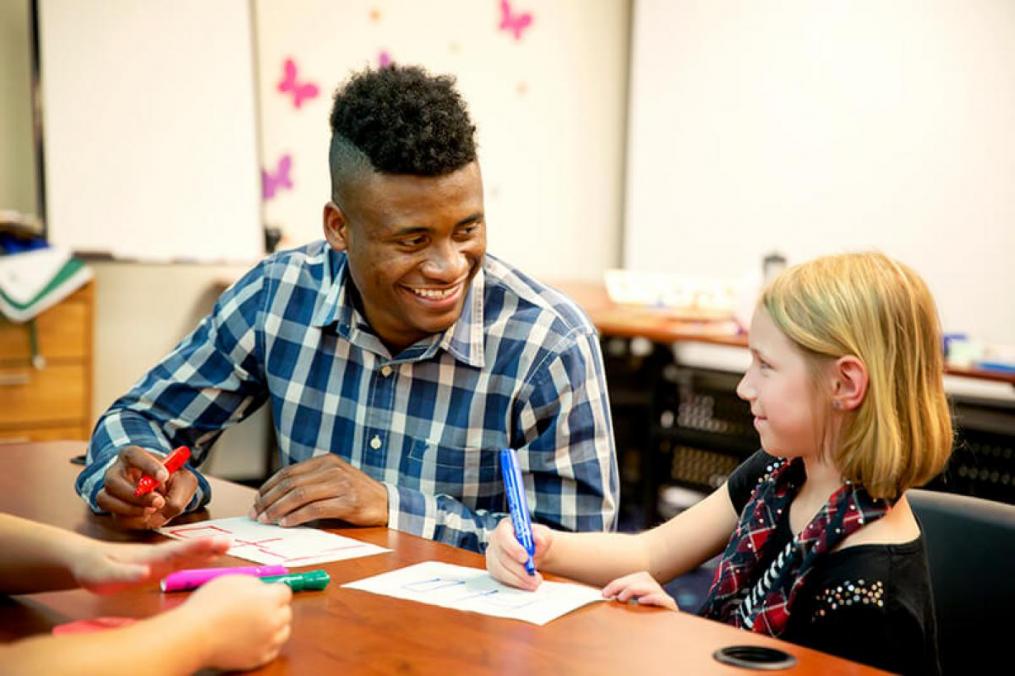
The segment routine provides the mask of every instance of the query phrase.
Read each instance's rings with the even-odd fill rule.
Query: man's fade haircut
[[[340,186],[363,171],[424,176],[441,176],[455,171],[476,160],[475,128],[470,119],[465,102],[454,87],[455,78],[449,75],[433,76],[421,67],[391,65],[377,70],[368,69],[355,74],[347,83],[336,91],[329,121],[332,133],[329,156],[333,198],[338,198]]]

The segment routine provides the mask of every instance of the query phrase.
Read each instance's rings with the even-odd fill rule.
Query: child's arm
[[[551,530],[543,526],[533,526],[536,545],[535,563],[538,569],[587,583],[601,586],[619,577],[640,571],[648,571],[654,579],[666,581],[696,567],[719,552],[736,526],[737,518],[725,484],[705,499],[658,527],[636,535],[616,533],[570,533]],[[542,580],[541,576],[528,576],[524,570],[525,550],[516,541],[510,519],[504,519],[492,534],[486,554],[488,571],[498,580],[520,588],[535,589]]]
[[[251,669],[274,659],[289,636],[291,620],[291,591],[286,585],[265,583],[249,576],[223,576],[199,588],[182,606],[126,627],[89,634],[34,638],[0,647],[0,659],[6,675],[39,673],[124,675],[134,676],[141,671],[148,676],[189,674],[206,667],[227,670]]]
[[[66,530],[0,513],[0,594],[15,594],[74,588],[80,586],[102,593],[109,593],[125,587],[155,580],[180,567],[202,565],[225,553],[229,545],[227,540],[207,538],[170,542],[154,545],[109,543],[95,540]]]
[[[647,569],[656,580],[667,582],[699,566],[721,552],[726,545],[737,526],[739,517],[731,501],[727,484],[723,484],[707,497],[664,523],[638,536],[645,540],[645,545],[650,554],[650,563]]]

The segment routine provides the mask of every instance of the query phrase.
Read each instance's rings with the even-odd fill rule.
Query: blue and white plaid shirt
[[[88,451],[88,464],[77,480],[77,489],[94,511],[105,473],[123,446],[133,445],[164,452],[184,443],[193,449],[191,464],[199,467],[222,430],[244,419],[269,399],[283,464],[295,463],[333,452],[386,486],[391,528],[478,551],[507,508],[497,454],[504,446],[517,449],[529,504],[536,521],[567,530],[598,531],[615,529],[618,498],[618,474],[601,353],[594,327],[571,301],[488,254],[473,281],[458,321],[445,332],[422,340],[393,357],[353,304],[345,255],[320,242],[266,258],[220,296],[211,314],[98,421]],[[199,488],[187,511],[206,505],[211,493],[207,481],[197,471]]]

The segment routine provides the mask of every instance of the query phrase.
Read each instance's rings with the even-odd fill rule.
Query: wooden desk
[[[747,335],[716,331],[715,324],[707,322],[691,322],[672,319],[650,308],[641,308],[616,304],[609,297],[604,286],[595,282],[562,281],[550,284],[566,294],[583,308],[602,335],[632,338],[640,336],[655,342],[666,343],[692,341],[740,347],[747,347]],[[1015,374],[971,368],[945,367],[945,373],[949,375],[1006,383],[1015,386]]]
[[[794,645],[751,634],[688,614],[613,603],[593,604],[543,626],[451,610],[342,588],[341,584],[429,559],[482,568],[482,556],[384,528],[355,529],[338,527],[334,532],[391,548],[392,553],[324,565],[334,580],[326,591],[295,594],[293,635],[280,657],[258,673],[270,674],[368,673],[475,674],[596,674],[747,673],[712,660],[714,650],[734,643],[776,646],[794,655],[799,661],[792,674],[873,674],[879,671]],[[112,528],[107,517],[94,517],[73,491],[72,482],[80,468],[68,460],[84,449],[80,442],[46,442],[4,447],[5,470],[0,475],[0,510],[109,540],[160,540],[156,534],[130,536]],[[75,619],[104,615],[146,617],[181,603],[185,595],[163,595],[153,586],[104,598],[79,590],[0,598],[0,641],[48,632],[53,625]],[[253,490],[213,478],[214,493],[210,514],[190,515],[190,520],[236,516],[250,508]],[[229,560],[231,565],[250,565],[240,560]]]
[[[90,282],[62,301],[37,316],[34,321],[38,355],[46,361],[41,369],[32,365],[31,325],[27,324],[13,324],[0,316],[0,444],[63,439],[88,439],[91,427],[92,353],[92,329],[95,298],[94,282]]]
[[[715,328],[715,323],[686,321],[669,318],[664,314],[649,308],[641,308],[613,303],[602,284],[594,282],[560,281],[549,284],[566,294],[580,306],[603,335],[631,338],[642,337],[659,343],[670,343],[690,340],[745,348],[748,343],[744,334],[732,334]]]

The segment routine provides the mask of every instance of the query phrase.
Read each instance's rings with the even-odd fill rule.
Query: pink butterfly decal
[[[277,89],[280,93],[291,93],[292,97],[292,101],[295,108],[300,108],[305,100],[317,97],[319,93],[319,89],[316,84],[309,82],[297,83],[297,67],[295,63],[291,58],[287,58],[284,63],[284,72],[283,79],[278,82]]]
[[[386,50],[382,50],[378,55],[378,67],[382,69],[388,67],[392,62],[390,53]]]
[[[292,159],[290,154],[285,154],[279,158],[276,169],[274,173],[261,169],[262,189],[262,199],[266,201],[272,199],[278,190],[283,189],[292,190],[293,184],[290,175],[292,163]]]
[[[499,29],[513,32],[515,41],[521,41],[522,33],[533,23],[533,15],[529,12],[513,13],[509,0],[500,0],[501,18]]]

